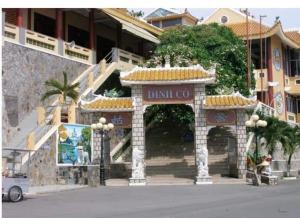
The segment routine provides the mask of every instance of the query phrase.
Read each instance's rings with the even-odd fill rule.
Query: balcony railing
[[[117,48],[112,48],[112,62],[118,62],[120,61],[135,65],[139,65],[143,63],[144,60],[143,57],[140,56],[130,52]]]
[[[58,55],[86,63],[92,63],[93,59],[91,50],[87,48],[81,47],[77,45],[72,46],[68,43],[46,35],[29,30],[20,28],[16,26],[11,24],[5,23],[4,28],[4,40],[17,43],[33,48],[40,49],[44,51],[49,53]]]

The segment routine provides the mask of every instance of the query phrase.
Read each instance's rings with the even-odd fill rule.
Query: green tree
[[[161,43],[156,48],[152,57],[148,62],[148,66],[154,66],[165,63],[165,57],[169,56],[171,66],[177,65],[182,66],[186,66],[192,63],[194,64],[198,63],[207,68],[209,68],[216,64],[216,74],[217,79],[216,84],[207,87],[207,94],[219,94],[217,90],[232,89],[238,91],[244,95],[249,96],[250,92],[247,86],[247,77],[246,48],[244,42],[233,33],[228,27],[215,24],[208,24],[210,25],[184,26],[169,30],[163,33],[160,38]],[[251,88],[254,88],[255,82],[253,73],[251,76]]]
[[[275,117],[272,117],[259,115],[261,119],[266,120],[268,124],[267,127],[263,128],[259,128],[257,134],[259,138],[264,138],[266,142],[265,146],[266,146],[267,149],[269,154],[272,155],[276,147],[276,144],[279,142],[283,143],[283,131],[289,126],[286,122],[282,121]]]
[[[76,90],[79,86],[79,82],[75,83],[76,84],[70,85],[68,84],[68,80],[66,72],[63,72],[63,75],[64,79],[62,84],[60,81],[53,79],[48,80],[44,83],[47,87],[51,87],[52,89],[45,92],[42,97],[41,100],[43,101],[51,97],[52,96],[59,95],[61,103],[65,103],[67,98],[68,97],[72,99],[75,103],[77,101],[79,94]]]
[[[288,155],[287,166],[287,176],[290,176],[291,165],[292,157],[296,150],[298,150],[300,147],[300,127],[298,126],[293,127],[289,126],[283,130],[283,134],[282,141],[283,149],[285,154]]]
[[[144,12],[142,11],[136,11],[132,10],[128,12],[130,13],[129,14],[134,17],[143,17],[144,16]]]

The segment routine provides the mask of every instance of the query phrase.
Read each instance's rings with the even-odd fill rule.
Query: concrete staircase
[[[146,133],[146,167],[147,183],[150,185],[182,185],[193,184],[195,176],[197,175],[197,170],[195,162],[195,158],[194,141],[188,142],[184,142],[182,137],[183,133],[182,128],[171,122],[167,123],[157,124]],[[208,140],[209,160],[209,172],[215,182],[219,182],[223,175],[229,175],[228,158],[228,154],[226,144],[224,147],[224,138],[219,138],[222,140],[212,142]]]

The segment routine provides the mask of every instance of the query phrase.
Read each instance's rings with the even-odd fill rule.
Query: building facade
[[[186,8],[183,12],[172,9],[160,8],[158,8],[148,14],[144,19],[149,23],[157,27],[165,29],[172,28],[178,26],[187,25],[189,26],[196,25],[198,21],[198,19],[189,13],[189,12]]]
[[[201,24],[216,23],[227,26],[239,37],[245,40],[249,39],[249,47],[251,55],[251,64],[253,65],[256,82],[255,90],[258,99],[266,105],[274,109],[274,111],[280,119],[293,123],[300,123],[300,66],[300,30],[284,30],[279,20],[275,21],[274,25],[270,26],[263,24],[260,27],[260,22],[249,16],[247,25],[245,14],[239,11],[228,9],[217,9],[209,16],[201,22]]]

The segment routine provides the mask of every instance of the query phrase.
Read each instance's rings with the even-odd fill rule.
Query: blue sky
[[[267,17],[263,19],[263,22],[267,24],[272,25],[274,22],[276,16],[279,16],[284,29],[291,28],[300,28],[300,8],[284,8],[280,9],[278,8],[274,9],[270,8],[261,9],[255,8],[249,8],[250,13],[255,16],[256,19],[259,19],[259,15],[267,15]],[[215,9],[213,8],[188,8],[191,14],[198,18],[204,17],[204,18],[210,15]],[[153,10],[155,8],[136,8],[133,10],[141,10],[145,12],[145,15]],[[128,9],[131,10],[132,8]]]

